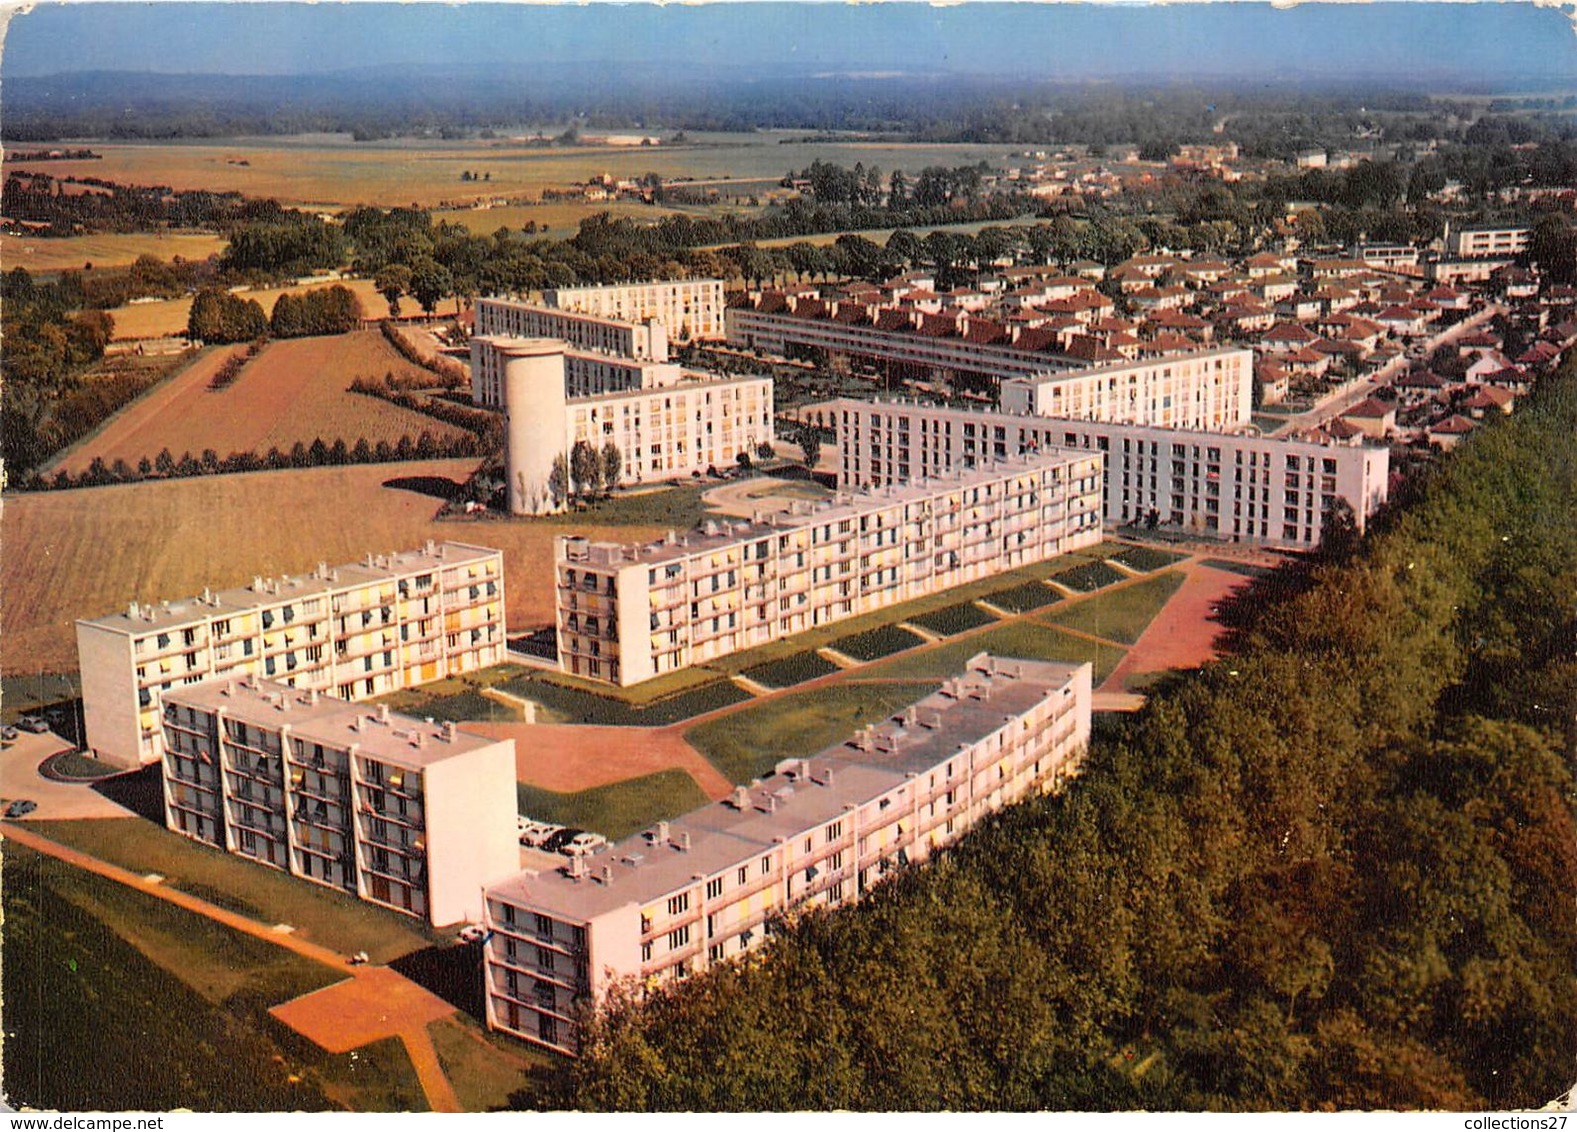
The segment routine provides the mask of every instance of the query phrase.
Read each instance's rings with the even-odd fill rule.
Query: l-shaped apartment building
[[[714,803],[553,871],[526,871],[486,891],[484,969],[488,1026],[564,1053],[577,1050],[576,1010],[623,980],[653,985],[706,970],[758,947],[779,921],[799,910],[858,902],[885,874],[931,857],[999,808],[1037,793],[1049,793],[1078,770],[1089,739],[1092,667],[977,655],[937,692],[808,759],[787,759],[771,774]]]

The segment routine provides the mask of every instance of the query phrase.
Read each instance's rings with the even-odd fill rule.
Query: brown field
[[[656,537],[657,528],[598,528],[570,518],[563,523],[435,521],[438,498],[384,483],[435,476],[461,483],[475,467],[474,460],[447,460],[226,475],[79,490],[6,496],[0,520],[0,606],[6,613],[0,642],[0,672],[70,672],[76,669],[74,619],[107,615],[133,600],[154,601],[190,596],[208,586],[221,588],[247,584],[255,574],[304,573],[323,560],[333,565],[445,538],[500,548],[505,552],[507,616],[512,627],[539,625],[552,620],[551,578],[554,536],[572,531],[632,542]]]
[[[654,221],[679,210],[629,201],[599,202],[552,201],[536,204],[499,206],[482,209],[463,209],[441,210],[434,213],[434,221],[460,224],[476,235],[491,235],[501,227],[519,230],[534,222],[538,227],[537,234],[555,238],[567,238],[575,234],[581,221],[589,216],[605,212],[616,218],[633,218],[637,220]]]
[[[186,260],[201,260],[224,249],[228,241],[212,233],[157,233],[89,235],[53,239],[0,233],[0,258],[7,270],[19,266],[35,273],[41,273],[83,268],[87,264],[97,267],[129,266],[141,255],[148,254],[167,262],[178,256]]]
[[[110,313],[114,320],[114,340],[122,340],[184,336],[192,300],[189,296],[178,299],[133,304],[112,309]],[[275,301],[283,293],[297,294],[336,285],[347,286],[356,296],[366,317],[381,317],[387,314],[387,302],[376,292],[372,279],[352,279],[290,287],[258,289],[241,292],[240,298],[258,301],[266,314],[271,314]],[[452,313],[456,306],[456,300],[448,300],[439,306],[440,313]],[[414,300],[402,299],[402,309],[407,312],[414,308]]]
[[[56,176],[93,176],[125,183],[240,192],[293,205],[342,207],[360,204],[437,206],[444,202],[468,202],[496,197],[537,196],[544,187],[564,187],[603,173],[631,179],[649,172],[704,181],[717,179],[774,180],[819,158],[852,167],[858,160],[888,172],[897,166],[913,174],[926,166],[1002,162],[1010,151],[1005,146],[779,142],[796,134],[765,132],[756,134],[693,135],[697,145],[678,147],[583,147],[569,150],[539,149],[508,141],[354,143],[344,136],[236,140],[219,143],[93,143],[103,160],[49,162],[37,170]],[[462,170],[491,174],[487,183],[461,182]]]
[[[210,349],[185,370],[115,416],[98,434],[86,440],[45,471],[62,467],[75,474],[86,469],[96,456],[111,465],[118,457],[134,468],[142,457],[152,460],[166,447],[177,461],[185,451],[197,455],[209,447],[223,457],[235,452],[266,453],[271,446],[287,452],[298,441],[310,445],[317,437],[332,445],[335,440],[397,443],[401,436],[419,437],[424,430],[441,439],[463,435],[461,429],[372,397],[347,391],[355,376],[424,374],[398,356],[377,331],[356,331],[345,335],[275,341],[244,366],[238,378],[225,390],[209,390],[209,380],[227,358],[244,354],[243,346]]]

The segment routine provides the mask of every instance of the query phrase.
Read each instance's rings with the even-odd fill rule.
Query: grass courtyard
[[[1131,646],[1181,586],[1186,577],[1181,571],[1168,571],[1097,595],[1050,613],[1046,618],[1060,626]]]
[[[518,812],[539,820],[601,833],[615,841],[653,825],[657,821],[670,819],[706,804],[710,800],[685,770],[671,769],[573,793],[558,793],[523,783],[516,783]]]

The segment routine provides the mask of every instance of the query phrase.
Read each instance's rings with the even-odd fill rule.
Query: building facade
[[[664,327],[669,341],[682,344],[697,340],[718,340],[724,337],[724,292],[721,280],[674,280],[554,289],[543,291],[544,302],[549,306],[632,323],[660,322]]]
[[[1252,420],[1253,350],[1239,348],[1222,348],[1165,356],[1137,362],[1111,364],[1065,374],[1024,377],[1002,383],[999,403],[1005,412],[1171,428],[1222,431],[1243,426]]]
[[[679,364],[620,357],[576,349],[566,345],[563,352],[565,396],[572,398],[663,387],[680,382],[685,377]],[[510,353],[510,344],[520,340],[504,336],[473,336],[471,343],[471,382],[473,402],[480,407],[498,410],[503,409],[503,375]]]
[[[493,337],[473,341],[473,362],[487,370],[487,377],[472,379],[497,385],[503,408],[505,471],[510,511],[517,514],[549,514],[565,508],[569,484],[556,482],[555,465],[572,468],[571,455],[579,442],[587,444],[600,456],[610,442],[621,455],[618,484],[622,486],[690,476],[712,468],[734,466],[742,454],[754,457],[759,446],[771,443],[774,433],[773,382],[765,377],[715,378],[692,373],[656,388],[639,388],[585,397],[566,397],[566,349],[560,340]]]
[[[475,305],[475,333],[484,336],[559,339],[580,350],[645,361],[668,362],[667,333],[662,323],[654,320],[638,324],[499,297],[480,298]]]
[[[1389,450],[1384,447],[1354,447],[1299,440],[1035,417],[890,400],[871,402],[840,399],[829,406],[837,434],[840,484],[848,488],[875,488],[1019,454],[1058,449],[1101,452],[1104,456],[1103,506],[1106,523],[1113,526],[1150,521],[1191,534],[1291,548],[1318,546],[1329,510],[1339,498],[1351,506],[1359,531],[1388,496]]]
[[[1525,251],[1531,230],[1528,225],[1472,225],[1460,227],[1452,226],[1447,231],[1445,241],[1447,255],[1453,257],[1513,257]]]
[[[178,688],[216,677],[259,676],[354,701],[501,663],[506,650],[503,557],[498,550],[450,542],[331,568],[323,564],[306,576],[256,577],[250,585],[159,605],[132,603],[124,613],[76,622],[87,743],[97,757],[125,768],[151,764],[161,757],[160,697]]]
[[[1050,451],[948,472],[935,478],[802,506],[762,521],[709,521],[700,530],[647,545],[596,544],[575,535],[558,539],[556,566],[556,620],[561,670],[571,674],[626,686],[712,659],[1099,543],[1101,453]]]
[[[576,1052],[575,1009],[601,999],[618,983],[654,985],[706,970],[756,948],[785,919],[805,909],[858,902],[886,875],[928,859],[992,812],[1030,795],[1051,792],[1079,769],[1090,735],[1091,667],[979,656],[939,691],[809,759],[787,759],[770,775],[716,802],[552,872],[527,872],[488,889],[486,896],[485,988],[488,1026],[562,1052]]]
[[[258,863],[440,925],[481,919],[481,888],[519,871],[516,831],[514,740],[495,741],[461,731],[452,723],[434,724],[272,682],[248,678],[209,681],[167,692],[162,701],[162,779],[168,829]]]

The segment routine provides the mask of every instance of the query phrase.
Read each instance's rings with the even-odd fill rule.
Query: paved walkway
[[[0,755],[0,797],[8,800],[27,799],[35,802],[38,808],[31,816],[36,819],[78,819],[121,818],[133,816],[132,812],[93,790],[89,784],[62,782],[45,778],[39,772],[39,766],[57,753],[74,749],[72,745],[50,733],[37,734],[22,732]]]
[[[515,739],[516,748],[516,777],[520,782],[561,793],[572,793],[674,768],[687,771],[709,798],[726,798],[734,786],[710,762],[698,753],[673,726],[657,728],[572,724],[518,724],[468,721],[466,730],[497,739]]]
[[[4,838],[195,913],[243,933],[264,940],[348,975],[348,979],[273,1008],[272,1013],[330,1052],[341,1052],[389,1036],[401,1037],[432,1111],[461,1112],[451,1085],[443,1073],[426,1028],[429,1021],[452,1014],[456,1008],[385,966],[348,966],[343,955],[218,906],[46,838],[32,830],[9,822],[3,825]],[[362,1039],[342,1048],[336,1032],[359,1034]],[[331,1003],[329,1009],[319,1010],[324,1001]],[[336,1045],[319,1040],[327,1035]],[[376,1012],[377,1025],[369,1021]]]
[[[1098,689],[1100,693],[1126,695],[1126,681],[1134,675],[1197,667],[1217,657],[1213,642],[1220,631],[1214,615],[1216,605],[1250,580],[1242,575],[1210,567],[1197,560],[1191,560],[1170,568],[1185,572],[1185,580]]]

